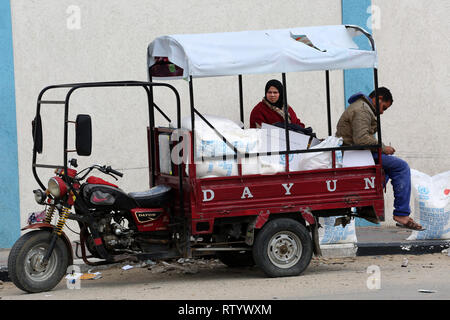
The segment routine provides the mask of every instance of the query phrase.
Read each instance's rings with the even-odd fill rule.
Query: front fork
[[[70,208],[65,206],[64,205],[60,212],[59,218],[56,226],[53,230],[51,239],[50,244],[42,262],[43,265],[47,265],[50,258],[55,247],[57,240],[62,234],[62,230],[65,224],[65,222],[70,214]],[[50,223],[54,213],[55,209],[55,205],[51,205],[47,210],[45,221],[46,223]]]
[[[62,230],[65,224],[65,221],[69,218],[70,214],[70,207],[65,206],[64,205],[60,211],[60,215],[57,224],[53,229],[52,235],[48,249],[42,261],[43,266],[46,266],[50,258],[55,247],[57,241],[59,237],[63,234]],[[111,255],[107,251],[104,246],[101,238],[98,232],[97,224],[90,218],[83,217],[79,217],[73,214],[71,218],[88,225],[92,234],[97,251],[102,258],[106,260],[106,264],[107,263],[115,261]],[[53,205],[48,208],[46,215],[45,222],[50,223],[52,219],[55,210],[55,206]]]

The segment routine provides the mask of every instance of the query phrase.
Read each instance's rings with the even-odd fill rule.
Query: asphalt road
[[[301,276],[282,278],[267,278],[257,267],[236,269],[227,267],[216,260],[198,260],[194,262],[179,263],[175,261],[168,265],[160,263],[152,266],[137,266],[128,270],[121,269],[123,265],[117,265],[104,269],[92,269],[101,273],[101,278],[94,280],[81,280],[79,289],[68,289],[65,279],[52,291],[34,294],[27,294],[18,289],[10,282],[4,282],[0,287],[0,296],[2,300],[133,300],[306,300],[310,299],[319,300],[380,300],[412,300],[441,299],[450,300],[450,257],[445,254],[367,256],[351,258],[315,258],[305,272]],[[407,266],[402,266],[407,258]]]

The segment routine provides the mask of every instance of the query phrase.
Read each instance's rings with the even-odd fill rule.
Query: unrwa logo
[[[280,155],[280,159],[279,163],[281,164],[285,164],[286,160],[286,155],[284,154],[282,154]],[[294,159],[294,154],[289,154],[289,155],[288,159],[289,163],[293,161],[292,160]]]
[[[422,186],[418,186],[418,193],[420,194],[424,194],[426,195],[430,193],[430,191],[428,187]]]

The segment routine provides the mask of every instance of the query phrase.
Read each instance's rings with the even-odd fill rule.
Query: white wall
[[[38,209],[31,191],[38,187],[31,173],[31,121],[34,116],[37,95],[45,85],[61,83],[122,80],[146,80],[146,47],[155,37],[166,34],[215,32],[269,29],[331,24],[341,24],[341,0],[303,1],[173,0],[169,1],[121,0],[101,1],[75,0],[15,0],[11,3],[13,28],[22,224],[30,212]],[[395,146],[398,155],[408,161],[411,167],[432,175],[449,169],[448,123],[450,119],[449,66],[449,2],[438,0],[373,0],[373,4],[380,9],[379,29],[373,29],[378,50],[380,84],[391,88],[395,101],[393,107],[383,115],[383,140]],[[146,136],[147,114],[145,110],[145,95],[137,89],[99,90],[74,95],[72,119],[79,113],[89,112],[93,116],[94,128],[94,148],[92,158],[79,158],[80,168],[93,163],[109,164],[126,174],[118,183],[126,192],[143,190],[148,187]],[[288,99],[303,122],[314,128],[322,138],[327,135],[326,122],[325,77],[323,72],[287,74]],[[195,80],[195,102],[200,111],[224,115],[238,121],[238,83],[235,77]],[[62,159],[62,117],[55,114],[59,106],[51,106],[45,118],[59,126],[44,133],[44,150],[48,155],[41,162],[60,164]],[[244,76],[244,102],[247,122],[252,107],[262,98],[265,82],[274,76],[281,80],[281,75]],[[333,132],[338,118],[344,109],[343,80],[342,71],[331,71],[333,118]],[[156,93],[156,102],[175,118],[174,101],[166,91]],[[186,116],[189,103],[187,82],[181,80],[172,82],[181,92],[183,112]],[[72,4],[80,8],[80,29],[70,30],[66,24],[72,22],[73,12],[66,11]],[[392,193],[389,186],[386,201],[386,224],[392,224]],[[51,171],[41,170],[45,180],[52,175]]]
[[[420,0],[372,0],[373,5],[378,6],[379,18],[379,28],[373,30],[379,58],[379,84],[390,88],[394,99],[393,105],[382,117],[382,134],[384,143],[391,144],[397,150],[396,155],[407,161],[411,168],[433,175],[450,170],[450,145],[449,141],[450,113],[450,70],[449,66],[450,52],[450,21],[448,17],[450,13],[450,2],[437,0],[424,1]],[[393,224],[392,215],[392,205],[393,201],[391,185],[389,183],[386,200],[386,224]]]

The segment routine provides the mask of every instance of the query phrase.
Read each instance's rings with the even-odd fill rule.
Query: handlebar
[[[104,166],[97,165],[93,165],[90,167],[86,168],[78,173],[77,177],[78,176],[85,171],[87,171],[86,173],[77,179],[80,181],[85,179],[90,172],[94,169],[96,169],[100,171],[105,174],[110,175],[116,179],[117,181],[117,178],[113,175],[116,175],[120,177],[123,177],[123,173],[111,168],[111,166],[107,166],[103,165]]]
[[[116,175],[120,177],[123,177],[123,173],[120,172],[111,168],[110,166],[109,166],[105,168],[107,173],[111,173]]]

